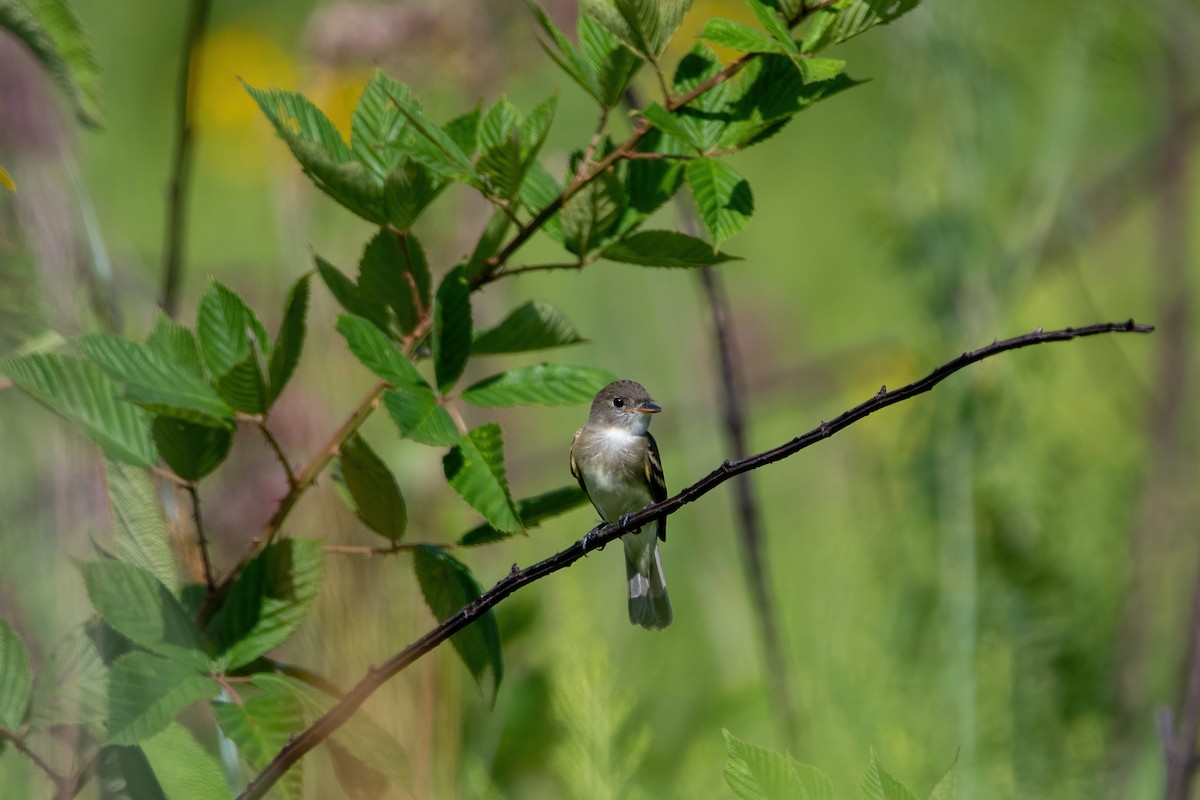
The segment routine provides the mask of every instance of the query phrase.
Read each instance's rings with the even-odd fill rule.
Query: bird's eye
[[[612,404],[614,407],[619,409],[624,407],[625,403],[624,399],[620,397],[617,397],[612,399]]]

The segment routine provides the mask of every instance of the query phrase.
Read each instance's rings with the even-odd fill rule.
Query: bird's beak
[[[646,402],[636,408],[637,413],[652,414],[661,412],[662,408],[652,402]]]

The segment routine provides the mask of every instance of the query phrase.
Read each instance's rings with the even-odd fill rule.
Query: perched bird
[[[570,471],[604,520],[612,524],[654,502],[666,499],[667,493],[660,457],[655,440],[648,432],[651,415],[661,411],[641,384],[627,380],[610,383],[596,395],[586,424],[575,433],[570,452]],[[629,593],[628,610],[630,622],[656,631],[672,623],[673,614],[662,569],[657,540],[666,540],[666,517],[623,535]]]

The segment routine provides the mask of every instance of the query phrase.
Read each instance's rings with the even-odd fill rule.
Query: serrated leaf
[[[617,229],[623,234],[629,232],[673,197],[684,183],[684,171],[680,162],[667,159],[635,159],[628,164],[625,180],[626,215]],[[664,139],[661,131],[651,130],[644,137],[638,148],[645,147],[645,152],[657,152]]]
[[[85,562],[81,567],[88,595],[95,610],[108,625],[137,644],[194,670],[207,670],[210,660],[204,650],[204,643],[190,618],[171,592],[149,572],[137,566],[114,560]]]
[[[846,62],[840,59],[822,58],[796,58],[795,61],[806,84],[831,80],[840,75],[845,68]]]
[[[219,610],[208,625],[208,632],[216,648],[216,660],[226,672],[248,663],[285,642],[305,620],[320,586],[324,566],[322,545],[318,540],[289,538],[272,544],[250,562],[234,583]]]
[[[109,695],[108,744],[135,744],[165,729],[178,714],[193,703],[210,698],[220,693],[221,687],[214,681],[183,664],[141,651],[134,651],[121,656],[113,665],[109,674]]]
[[[422,316],[429,311],[431,278],[424,251],[416,237],[382,228],[371,240],[364,250],[359,267],[358,290],[360,295],[387,307],[400,332],[405,334],[413,330]]]
[[[745,0],[759,22],[767,32],[785,52],[799,53],[799,46],[792,40],[789,27],[778,15],[775,9],[759,0]]]
[[[405,159],[402,164],[390,173],[385,182],[383,192],[383,206],[388,221],[396,228],[402,231],[408,230],[424,211],[440,194],[447,184],[433,175],[428,167],[421,163],[412,159]]]
[[[269,385],[268,406],[273,405],[290,379],[300,359],[306,335],[306,320],[310,296],[310,276],[306,274],[296,281],[289,293],[280,327],[271,349],[269,365]]]
[[[449,121],[443,126],[446,133],[468,157],[473,154],[476,148],[481,115],[481,107],[477,104],[475,108]]]
[[[862,793],[864,800],[916,800],[915,796],[911,790],[888,773],[879,762],[876,754],[872,752],[869,766],[862,783]]]
[[[612,35],[638,54],[653,59],[662,53],[681,22],[684,15],[691,5],[691,0],[582,0],[580,7]]]
[[[703,240],[679,232],[660,230],[637,232],[601,250],[602,257],[612,261],[652,267],[674,267],[679,268],[712,266],[741,258],[718,251],[714,252],[713,247]]]
[[[546,520],[567,512],[588,502],[587,496],[576,484],[517,501],[516,506],[518,515],[526,529],[536,527]],[[488,544],[508,538],[514,534],[501,531],[485,523],[472,529],[460,537],[459,544],[466,546],[475,546]]]
[[[185,481],[197,482],[215,470],[226,458],[232,446],[233,434],[226,428],[217,428],[169,417],[160,416],[155,418],[151,428],[154,441],[160,455],[174,473]]]
[[[461,265],[451,270],[443,279],[438,289],[434,312],[433,341],[432,350],[438,389],[443,393],[452,388],[462,374],[470,354],[472,333],[472,321],[470,299],[470,289],[464,274],[464,270]]]
[[[525,0],[527,7],[547,39],[538,39],[543,49],[560,68],[585,91],[598,101],[603,102],[593,71],[582,56],[553,22],[537,0]]]
[[[383,404],[403,436],[421,444],[433,446],[452,446],[458,443],[460,435],[453,418],[429,388],[407,386],[402,389],[385,391],[383,398]]]
[[[710,158],[698,158],[688,163],[686,174],[697,209],[710,232],[716,246],[735,235],[745,226],[754,210],[753,199],[748,182],[737,172],[725,162]]]
[[[6,374],[14,384],[37,401],[76,426],[108,456],[126,463],[144,467],[152,466],[157,458],[149,432],[151,416],[141,409],[117,399],[120,387],[95,365],[78,357],[55,353],[35,353],[27,355],[0,359],[0,373]]]
[[[726,128],[736,123],[729,104],[735,90],[730,81],[723,81],[703,92],[676,112],[677,124],[686,130],[691,140],[698,143],[702,151],[707,152],[716,146]],[[681,59],[674,76],[674,87],[677,94],[682,96],[705,84],[719,74],[722,68],[720,60],[712,50],[703,44],[697,44]]]
[[[100,104],[100,72],[88,39],[71,6],[64,0],[40,0],[36,2],[5,0],[0,5],[0,27],[9,31],[26,45],[68,97],[80,122],[91,127],[99,127],[103,124]]]
[[[598,391],[616,379],[610,371],[599,368],[543,363],[519,368],[488,377],[474,384],[462,393],[462,399],[473,404],[488,407],[509,407],[518,405],[555,406],[590,403]]]
[[[596,96],[602,107],[611,108],[620,102],[633,78],[644,63],[643,59],[624,46],[586,13],[580,13],[578,17],[577,34],[581,52],[595,77],[597,92]]]
[[[704,144],[694,130],[684,124],[680,117],[668,111],[656,102],[641,110],[642,115],[656,128],[663,133],[689,146],[700,153],[704,150]]]
[[[275,754],[284,746],[291,737],[305,728],[306,723],[303,704],[293,693],[272,684],[265,684],[252,678],[253,685],[262,691],[240,703],[212,701],[212,708],[223,733],[233,742],[248,765],[255,771],[261,771]],[[290,768],[275,786],[285,800],[301,800],[303,796],[303,775],[302,762]]]
[[[200,355],[199,345],[195,336],[190,330],[172,320],[160,311],[153,330],[144,345],[154,356],[186,370],[202,381],[205,377],[204,364]]]
[[[112,334],[91,334],[77,340],[89,359],[115,380],[124,384],[122,398],[150,411],[215,426],[232,427],[233,409],[208,384],[186,369],[157,356],[145,347]]]
[[[736,22],[721,18],[711,18],[705,26],[699,37],[720,46],[740,52],[763,52],[786,53],[790,50],[769,35]]]
[[[571,323],[559,309],[551,304],[531,301],[518,307],[495,327],[475,333],[472,349],[473,355],[522,352],[560,347],[585,342]]]
[[[32,686],[32,675],[26,649],[20,637],[6,620],[0,619],[0,726],[16,732],[21,727],[28,708]]]
[[[736,795],[743,800],[795,800],[808,797],[796,769],[797,763],[787,755],[746,743],[724,730],[728,757],[724,767],[724,776],[727,783]]]
[[[95,646],[81,625],[72,630],[56,644],[35,676],[29,711],[29,722],[35,729],[48,730],[59,725],[82,725],[98,736],[102,738],[104,721],[107,715],[107,670]]]
[[[621,221],[625,210],[625,197],[624,188],[615,173],[610,170],[603,173],[569,198],[559,214],[563,235],[563,245],[570,252],[577,255],[584,255],[602,243],[614,232]]]
[[[142,749],[164,793],[172,800],[226,800],[232,797],[220,765],[192,736],[183,726],[173,721],[165,729],[142,742]]]
[[[466,566],[441,549],[421,545],[414,554],[414,568],[424,597],[435,617],[441,622],[481,596],[482,588]],[[490,672],[493,694],[497,692],[503,675],[503,666],[499,630],[493,612],[489,610],[468,627],[452,635],[451,642],[473,676],[481,685]]]
[[[392,95],[391,98],[400,112],[406,117],[416,136],[415,140],[409,142],[410,154],[444,177],[465,181],[476,187],[480,185],[479,176],[475,171],[470,159],[453,136],[426,116],[414,98]]]
[[[448,482],[463,499],[483,515],[490,524],[503,532],[518,532],[524,530],[509,492],[504,462],[504,442],[500,426],[489,422],[461,436],[459,442],[443,459],[444,472]]]
[[[217,383],[217,391],[235,409],[248,413],[260,413],[266,408],[268,389],[265,362],[270,353],[271,343],[263,325],[245,302],[235,293],[215,281],[210,281],[202,298],[197,317],[197,329],[202,353],[210,372]]]
[[[394,476],[383,461],[357,433],[342,444],[340,452],[341,471],[359,517],[369,528],[392,541],[402,540],[407,524],[407,511],[405,501]]]
[[[917,7],[922,0],[852,0],[819,11],[817,20],[802,43],[802,48],[807,52],[816,52],[830,46],[844,42],[878,25],[888,23]]]
[[[361,317],[346,314],[339,316],[336,327],[345,339],[349,348],[362,364],[379,377],[395,386],[414,389],[429,387],[414,365],[396,346],[391,340],[369,321]]]
[[[357,284],[331,263],[318,254],[314,254],[314,260],[321,278],[339,305],[349,313],[366,319],[382,331],[389,332],[389,323],[388,312],[382,298],[366,295],[359,290]]]
[[[109,502],[114,524],[117,556],[123,561],[146,570],[175,595],[179,593],[181,586],[179,566],[163,518],[161,505],[148,473],[141,469],[110,460],[105,464],[105,475]]]
[[[393,96],[411,98],[411,92],[408,87],[387,77],[377,69],[361,94],[352,116],[350,149],[358,160],[367,166],[381,185],[403,159],[403,151],[396,145],[405,127],[406,119],[392,99]]]

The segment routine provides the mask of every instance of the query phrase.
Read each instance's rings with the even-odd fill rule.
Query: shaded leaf
[[[409,229],[425,210],[440,194],[447,184],[435,176],[427,166],[412,159],[405,159],[401,165],[389,174],[384,185],[383,194],[384,211],[388,220],[393,226],[402,231]]]
[[[173,594],[178,595],[181,585],[179,566],[166,528],[157,494],[148,472],[109,459],[105,466],[107,490],[115,531],[116,549],[119,559],[148,571]]]
[[[337,303],[349,313],[367,319],[382,331],[388,332],[388,314],[382,298],[366,296],[359,291],[357,284],[336,267],[318,254],[314,254],[314,260],[319,274]]]
[[[102,800],[171,800],[166,797],[140,747],[107,745],[101,748],[97,756],[97,775],[104,788]]]
[[[620,180],[612,170],[607,170],[569,198],[559,213],[565,248],[573,254],[584,255],[600,244],[615,231],[622,218],[625,208],[625,192]]]
[[[452,446],[458,443],[460,436],[458,429],[453,419],[430,389],[423,387],[410,387],[385,391],[383,398],[384,406],[402,434],[413,441],[430,446]]]
[[[706,226],[712,235],[716,246],[737,234],[748,221],[753,211],[753,199],[749,185],[744,178],[725,162],[710,158],[698,158],[688,163],[686,174],[696,206]]]
[[[741,258],[716,251],[705,241],[679,232],[659,230],[637,232],[601,250],[601,256],[612,261],[652,267],[694,267],[711,266]]]
[[[598,368],[543,363],[515,369],[486,378],[474,384],[462,393],[462,398],[468,402],[487,407],[507,407],[519,405],[554,406],[590,403],[599,390],[616,379],[609,370]]]
[[[159,454],[175,474],[186,481],[195,482],[208,475],[222,463],[231,449],[233,434],[226,428],[216,428],[170,417],[158,416],[152,424],[152,434]]]
[[[23,356],[0,359],[0,371],[8,376],[14,384],[40,403],[80,428],[86,437],[98,445],[111,458],[136,466],[151,467],[157,458],[149,432],[151,416],[141,409],[117,399],[121,387],[94,364],[78,357],[54,353],[35,353]]]
[[[267,408],[268,385],[266,358],[270,355],[271,343],[264,327],[255,314],[237,294],[215,281],[210,281],[202,298],[197,316],[197,329],[202,354],[221,396],[237,410],[254,414],[263,412]]]
[[[451,270],[443,279],[438,289],[435,307],[433,334],[433,357],[438,389],[444,393],[452,388],[462,374],[471,350],[472,326],[470,290],[461,265]]]
[[[559,309],[551,304],[531,301],[518,307],[495,327],[475,333],[472,349],[473,355],[521,352],[558,347],[585,342],[571,323]]]
[[[570,485],[535,496],[517,501],[516,508],[519,517],[526,529],[536,527],[546,520],[567,512],[588,502],[587,495],[576,485]],[[459,538],[459,544],[466,546],[476,546],[495,542],[511,537],[512,533],[501,531],[488,524],[484,523],[472,529]]]
[[[165,729],[142,742],[142,749],[164,793],[172,800],[223,800],[232,797],[223,772],[217,760],[204,749],[183,726],[173,721]]]
[[[370,528],[391,541],[399,541],[404,535],[407,524],[407,513],[406,504],[395,478],[386,465],[361,437],[356,434],[348,439],[340,448],[340,460],[341,472],[359,518]]]
[[[505,532],[517,532],[523,529],[510,494],[504,465],[503,438],[500,426],[489,422],[462,435],[458,443],[443,459],[444,473],[451,486],[494,527]]]
[[[317,540],[289,538],[272,544],[250,562],[234,583],[219,610],[208,625],[208,632],[216,648],[218,662],[226,672],[248,663],[285,642],[306,618],[320,586],[324,563],[321,542]]]
[[[433,614],[441,622],[456,613],[465,606],[480,597],[483,589],[466,566],[441,549],[421,545],[414,553],[414,567],[423,595]],[[503,675],[503,666],[499,630],[493,612],[490,610],[468,627],[452,635],[451,642],[471,673],[481,685],[490,672],[493,693],[497,692]]]
[[[179,713],[194,703],[217,695],[222,690],[216,682],[183,664],[141,651],[134,651],[121,656],[113,665],[109,674],[109,695],[108,744],[134,744],[164,730]]]
[[[418,239],[410,234],[399,234],[382,227],[365,248],[360,263],[358,290],[361,296],[375,303],[381,303],[391,310],[391,315],[401,333],[409,333],[429,308],[431,279],[424,251]]]
[[[636,53],[652,59],[662,53],[681,22],[684,15],[691,5],[691,0],[582,0],[580,7],[611,34]]]
[[[149,572],[137,566],[114,560],[85,562],[81,567],[88,595],[96,611],[108,625],[137,644],[195,670],[206,670],[210,664],[202,640],[191,619],[170,591]]]
[[[204,380],[204,364],[201,359],[198,341],[192,331],[172,320],[160,311],[157,316],[155,326],[145,344],[146,348],[155,356],[188,371],[198,379]]]
[[[24,720],[29,703],[32,686],[32,675],[26,649],[20,637],[6,620],[0,619],[0,726],[16,732],[20,728]]]
[[[306,336],[306,319],[310,297],[310,275],[304,274],[293,286],[289,293],[285,306],[284,315],[270,353],[268,406],[273,405],[290,379],[299,361]]]
[[[57,643],[38,672],[34,681],[29,713],[30,724],[41,731],[62,725],[84,725],[94,734],[102,738],[104,722],[107,716],[107,670],[97,649],[81,625],[75,628]]]
[[[597,91],[596,97],[603,107],[611,108],[621,102],[627,88],[643,64],[643,59],[624,46],[588,14],[582,13],[578,14],[577,35],[581,52],[594,74]]]

